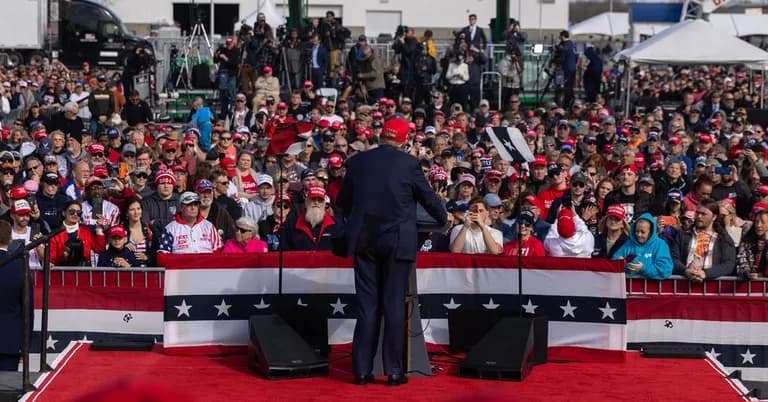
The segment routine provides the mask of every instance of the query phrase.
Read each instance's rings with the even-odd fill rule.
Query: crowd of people
[[[573,45],[565,31],[555,57],[555,69],[565,69],[563,93],[542,105],[522,106],[519,81],[506,89],[502,106],[493,111],[488,100],[480,99],[473,65],[483,72],[486,37],[473,15],[448,52],[446,68],[439,69],[429,35],[417,39],[407,26],[394,38],[400,68],[387,73],[362,36],[349,50],[346,66],[325,64],[338,62],[345,31],[334,25],[332,12],[325,21],[311,21],[310,46],[304,54],[312,65],[309,77],[295,76],[299,88],[289,92],[277,80],[269,63],[244,61],[236,66],[246,74],[230,75],[231,103],[217,113],[201,99],[195,99],[189,123],[181,127],[153,122],[151,109],[135,92],[125,95],[119,78],[88,67],[70,71],[56,62],[0,70],[5,118],[0,148],[1,214],[11,224],[13,240],[27,242],[60,227],[67,229],[50,241],[53,265],[153,266],[159,253],[232,253],[330,249],[345,230],[336,202],[349,158],[376,147],[385,124],[394,118],[406,121],[410,132],[403,150],[417,158],[424,178],[444,201],[450,224],[444,232],[430,234],[420,245],[421,252],[487,253],[508,256],[554,256],[624,259],[626,272],[660,280],[676,273],[696,282],[729,274],[752,280],[767,275],[765,242],[768,237],[768,150],[763,127],[748,113],[756,102],[746,74],[737,68],[718,66],[631,70],[631,115],[612,103],[603,84],[587,88],[585,71],[584,98],[574,93]],[[485,128],[502,126],[515,127],[521,132],[536,160],[528,162],[502,160]],[[295,122],[308,123],[312,133],[299,154],[268,153],[271,141]],[[515,73],[525,36],[515,23],[505,35],[508,61]],[[351,76],[353,89],[332,99],[315,92],[330,77]],[[598,79],[605,81],[616,67],[604,69],[600,58]],[[263,40],[271,30],[256,25],[253,36]],[[340,46],[327,47],[329,34],[332,42],[339,35]],[[234,50],[243,38],[227,41]],[[32,264],[40,264],[40,256],[33,252]],[[290,31],[287,40],[296,40],[297,32]]]

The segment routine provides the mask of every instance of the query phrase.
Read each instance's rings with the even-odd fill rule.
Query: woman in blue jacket
[[[650,279],[666,279],[672,274],[673,264],[668,244],[658,236],[655,220],[649,213],[643,213],[632,226],[630,233],[630,238],[614,255],[613,259],[619,259],[634,255],[632,259],[625,264],[625,273],[630,274],[638,274]]]

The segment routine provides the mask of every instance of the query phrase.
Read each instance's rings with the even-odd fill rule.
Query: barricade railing
[[[700,283],[693,282],[682,276],[674,275],[665,280],[648,279],[640,276],[626,276],[626,288],[627,296],[661,295],[700,296],[741,296],[768,297],[768,278],[760,278],[749,282],[734,276],[726,276]],[[51,269],[51,286],[125,287],[130,288],[163,288],[165,268],[159,267],[122,268],[104,267],[70,267],[58,266]],[[38,268],[32,268],[32,282],[37,287],[42,286],[42,270]]]
[[[70,267],[58,266],[51,269],[51,285],[62,287],[70,286],[107,287],[142,288],[164,288],[164,267],[149,267],[127,268],[76,266]],[[43,279],[42,268],[31,268],[33,285],[41,288]]]
[[[650,279],[639,276],[627,276],[627,282],[626,289],[628,297],[635,296],[658,295],[699,296],[743,296],[764,297],[768,296],[768,278],[761,278],[750,281],[734,276],[725,276],[699,283],[688,280],[685,276],[674,275],[665,280],[658,280]]]

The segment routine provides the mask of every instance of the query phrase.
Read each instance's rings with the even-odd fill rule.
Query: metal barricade
[[[486,77],[491,77],[489,81],[492,86],[495,79],[497,92],[497,101],[492,109],[497,110],[502,110],[502,77],[500,73],[495,71],[489,71],[481,73],[480,99],[486,99],[485,94],[486,81]]]
[[[164,288],[164,268],[158,267],[125,268],[103,267],[57,267],[51,268],[51,285],[62,287],[70,286],[77,287],[106,287],[155,288]],[[42,286],[42,268],[30,268],[33,272],[32,278],[34,286]]]
[[[737,296],[768,297],[768,278],[762,278],[755,280],[747,281],[735,276],[725,276],[699,283],[695,283],[680,275],[674,275],[667,279],[660,281],[637,276],[627,276],[626,283],[626,292],[628,297],[635,296],[663,295],[692,296]]]

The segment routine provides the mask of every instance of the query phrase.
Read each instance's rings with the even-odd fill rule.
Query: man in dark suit
[[[382,312],[384,317],[383,362],[389,385],[399,385],[408,382],[402,367],[406,315],[405,306],[406,287],[419,245],[417,240],[416,203],[420,204],[441,226],[447,223],[447,215],[441,201],[427,183],[416,158],[400,150],[407,139],[409,129],[406,121],[394,117],[385,123],[380,136],[380,145],[376,148],[356,155],[348,160],[346,173],[337,199],[337,206],[341,215],[347,219],[344,237],[346,247],[343,251],[337,248],[334,252],[343,256],[354,256],[355,286],[358,305],[358,314],[353,341],[353,370],[356,376],[356,383],[362,385],[372,381],[373,359],[377,349]]]
[[[22,309],[24,270],[21,259],[17,259],[0,268],[0,329],[0,371],[17,371],[23,342],[23,313]],[[0,261],[8,254],[8,247],[11,241],[11,225],[3,219],[0,223]]]
[[[484,31],[481,27],[477,25],[477,18],[476,14],[469,14],[469,25],[463,28],[462,31],[465,35],[469,47],[474,47],[478,49],[485,50],[487,43],[487,38]]]
[[[315,88],[320,88],[324,87],[325,77],[328,65],[329,56],[327,48],[321,43],[319,34],[316,33],[312,35],[310,42],[310,48],[308,53],[311,75],[311,79]]]

